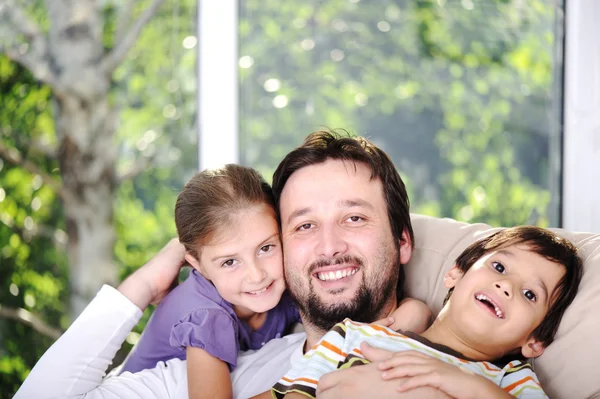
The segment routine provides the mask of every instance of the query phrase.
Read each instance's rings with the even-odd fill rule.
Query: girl
[[[282,254],[278,224],[271,188],[256,171],[250,168],[231,164],[221,169],[201,171],[187,183],[178,197],[175,209],[175,218],[179,239],[186,249],[186,260],[193,268],[188,279],[174,289],[157,307],[140,340],[124,363],[122,371],[135,372],[155,366],[157,362],[174,358],[187,359],[189,397],[194,398],[227,398],[232,396],[229,372],[236,368],[238,350],[258,349],[271,339],[281,337],[296,323],[300,321],[297,309],[285,291]],[[420,312],[422,304],[413,299],[401,305],[403,322],[401,327],[409,329],[429,316]],[[414,329],[422,331],[426,325]],[[391,324],[391,317],[384,324]]]

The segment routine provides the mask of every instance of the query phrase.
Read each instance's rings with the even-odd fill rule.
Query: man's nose
[[[513,294],[513,286],[512,282],[508,279],[504,279],[495,283],[495,287],[505,296],[509,298],[512,298]]]
[[[317,240],[316,247],[318,256],[327,258],[331,258],[345,254],[348,248],[346,240],[344,238],[342,228],[334,224],[329,225],[322,225],[316,238]]]

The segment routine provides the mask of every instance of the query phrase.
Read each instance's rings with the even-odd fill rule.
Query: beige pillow
[[[568,232],[562,229],[551,229],[574,243],[580,250],[580,255],[584,262],[584,274],[577,297],[564,316],[553,343],[545,351],[543,355],[533,361],[535,370],[547,394],[552,398],[568,399],[591,398],[600,398],[600,371],[597,367],[600,357],[600,234]],[[467,224],[448,219],[435,218],[419,215],[411,215],[415,236],[415,249],[410,261],[406,267],[406,285],[407,295],[424,301],[432,310],[435,316],[439,313],[446,293],[443,283],[444,274],[451,268],[455,259],[469,244],[497,230],[485,224]]]

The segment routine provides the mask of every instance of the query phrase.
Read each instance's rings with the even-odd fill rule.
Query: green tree
[[[163,1],[47,2],[26,2],[0,1],[0,48],[5,55],[0,58],[0,260],[3,289],[0,293],[0,381],[2,396],[11,396],[43,352],[70,323],[73,293],[90,294],[105,281],[115,283],[145,261],[175,233],[172,214],[175,197],[184,182],[195,170],[197,165],[195,107],[196,102],[195,49],[196,1]],[[87,267],[90,284],[83,286],[76,267]],[[82,215],[84,226],[75,219]]]

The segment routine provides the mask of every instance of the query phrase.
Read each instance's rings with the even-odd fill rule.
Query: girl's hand
[[[169,241],[155,256],[126,279],[117,289],[127,297],[142,310],[146,308],[150,303],[157,304],[164,298],[171,288],[177,277],[181,268],[185,263],[185,257],[186,251],[184,246],[175,238]]]

